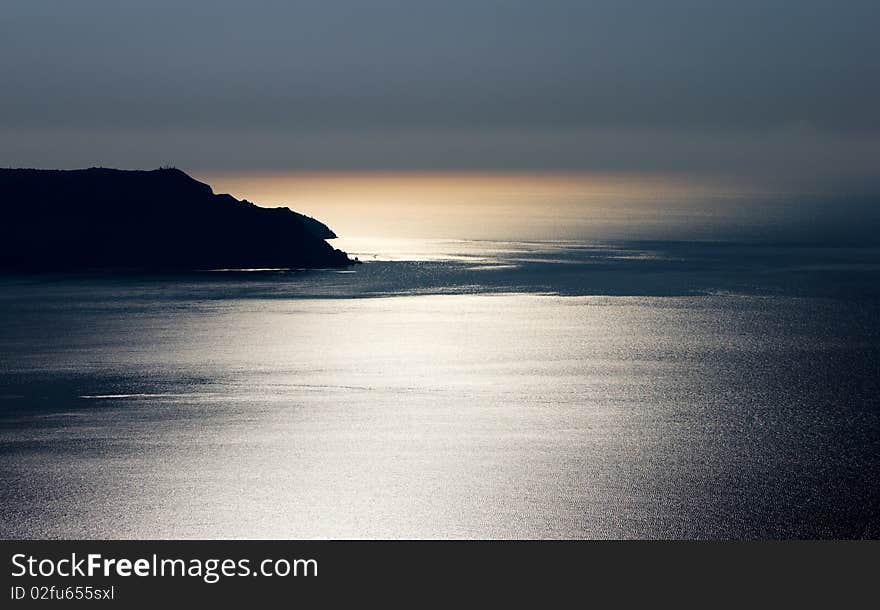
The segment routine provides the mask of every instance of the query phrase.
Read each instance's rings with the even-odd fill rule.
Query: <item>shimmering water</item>
[[[367,263],[348,271],[207,273],[168,277],[5,277],[0,283],[0,534],[4,537],[192,538],[509,537],[715,538],[880,536],[880,298],[880,255],[871,249],[792,248],[672,242],[584,243],[426,242],[401,244],[383,257],[366,243],[356,250]]]

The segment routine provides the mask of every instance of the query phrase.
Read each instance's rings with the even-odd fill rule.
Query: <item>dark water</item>
[[[203,273],[164,277],[75,276],[7,277],[0,280],[0,533],[5,538],[42,537],[154,538],[159,537],[460,537],[743,538],[880,536],[880,253],[876,249],[671,242],[579,243],[423,241],[378,261],[365,246],[362,265],[350,271]]]

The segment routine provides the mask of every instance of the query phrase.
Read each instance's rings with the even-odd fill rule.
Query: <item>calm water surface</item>
[[[574,537],[627,538],[880,537],[880,353],[880,256],[871,249],[809,249],[673,242],[587,243],[421,241],[378,250],[362,243],[357,250],[366,263],[348,272],[205,273],[168,277],[8,277],[0,279],[0,533],[5,538],[127,538]]]

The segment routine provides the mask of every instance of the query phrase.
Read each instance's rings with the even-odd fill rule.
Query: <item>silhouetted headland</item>
[[[94,269],[193,270],[199,269],[296,268],[341,267],[356,262],[324,240],[337,237],[324,223],[286,208],[262,208],[226,194],[214,194],[211,188],[177,169],[138,171],[93,168],[74,170],[0,169],[0,212],[3,226],[0,242],[0,269],[8,271],[73,271]]]

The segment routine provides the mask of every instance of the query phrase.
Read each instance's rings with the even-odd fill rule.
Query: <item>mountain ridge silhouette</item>
[[[95,269],[168,270],[343,267],[357,262],[325,241],[337,235],[322,222],[284,207],[264,208],[226,194],[215,194],[210,186],[177,169],[133,170],[90,168],[73,170],[0,169],[0,269],[8,271],[71,271]]]

